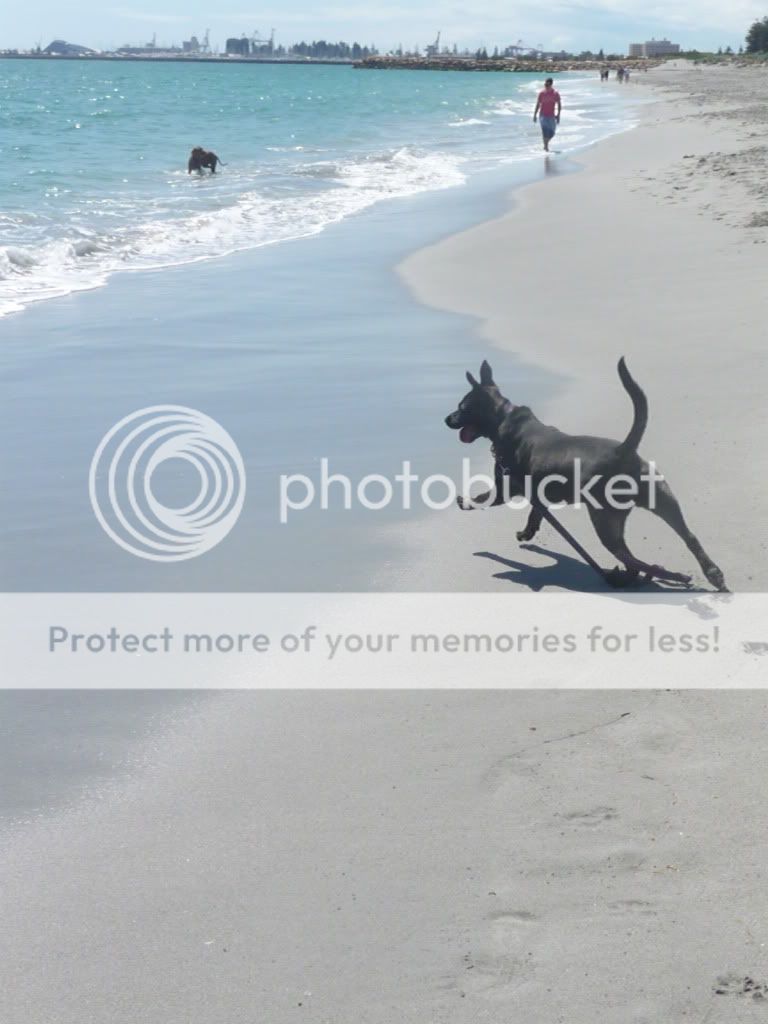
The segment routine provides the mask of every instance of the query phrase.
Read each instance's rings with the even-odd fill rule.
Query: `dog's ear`
[[[492,370],[488,362],[484,360],[480,369],[480,383],[484,386],[488,386],[493,384],[493,375]]]
[[[471,372],[467,371],[466,376],[467,380],[473,389],[480,387],[479,382],[472,376]]]

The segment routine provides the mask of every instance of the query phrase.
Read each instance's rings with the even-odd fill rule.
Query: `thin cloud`
[[[580,37],[608,30],[623,32],[633,30],[649,36],[672,27],[694,33],[703,29],[716,29],[742,33],[755,18],[763,15],[764,0],[732,0],[725,6],[721,0],[613,0],[554,0],[545,8],[536,0],[520,0],[511,11],[509,4],[486,0],[466,0],[452,5],[418,4],[396,4],[364,7],[347,4],[328,5],[319,10],[304,6],[297,9],[275,8],[212,14],[209,19],[218,23],[226,21],[275,25],[303,23],[314,26],[330,23],[347,24],[352,32],[359,25],[397,26],[404,32],[423,31],[425,26],[432,25],[451,32],[461,29],[475,35],[497,31],[515,38],[524,32],[543,35],[556,26],[560,37],[563,28],[577,31]]]

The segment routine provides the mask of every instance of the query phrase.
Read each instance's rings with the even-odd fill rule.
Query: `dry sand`
[[[0,959],[3,1024],[510,1024],[741,1024],[768,1015],[768,893],[765,882],[765,697],[761,694],[639,693],[236,694],[217,698],[154,742],[134,779],[65,813],[25,825],[2,849]],[[715,71],[686,76],[704,103],[682,100],[650,107],[644,127],[589,152],[586,172],[529,190],[506,219],[477,229],[410,260],[408,275],[426,300],[477,314],[489,346],[502,343],[567,376],[558,400],[540,412],[567,429],[622,433],[630,413],[612,366],[622,351],[651,395],[652,412],[646,450],[657,452],[697,529],[736,587],[762,586],[765,556],[764,346],[766,229],[742,226],[762,208],[751,178],[754,121],[706,114],[711,101],[768,92],[768,77]],[[445,584],[486,587],[494,569],[471,555],[479,546],[509,552],[512,526],[503,512],[449,517],[451,533],[424,535],[424,565],[459,564]],[[641,530],[637,550],[688,564],[670,534]],[[740,173],[723,177],[716,169],[724,159]],[[515,400],[514,380],[501,382]]]
[[[761,693],[474,693],[238,694],[218,699],[147,751],[148,765],[132,783],[20,832],[3,850],[0,949],[4,1024],[288,1024],[510,1024],[757,1023],[768,1011],[744,980],[768,983],[764,822],[766,700]]]

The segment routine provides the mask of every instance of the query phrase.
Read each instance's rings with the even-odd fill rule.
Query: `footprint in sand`
[[[607,906],[610,912],[619,916],[628,915],[657,916],[657,911],[652,903],[641,899],[627,899],[609,902]]]
[[[588,810],[571,812],[561,815],[565,820],[582,827],[595,827],[603,824],[606,822],[617,819],[619,815],[617,809],[609,806],[599,806]]]
[[[489,915],[489,920],[494,921],[532,922],[536,920],[536,916],[531,912],[522,910],[516,911],[502,911],[494,912]]]
[[[535,776],[541,767],[541,753],[537,750],[524,750],[519,753],[508,755],[500,759],[489,767],[482,777],[483,787],[493,792],[503,787],[505,783],[517,778]]]
[[[488,927],[482,943],[478,948],[464,955],[457,983],[462,992],[484,996],[488,998],[503,997],[529,979],[533,971],[532,956],[530,950],[530,931],[537,921],[536,915],[526,910],[496,911],[487,917]]]
[[[717,996],[734,996],[749,999],[754,1002],[764,1004],[768,1010],[768,984],[756,981],[749,976],[741,976],[734,973],[731,973],[718,977],[713,987],[713,994]]]

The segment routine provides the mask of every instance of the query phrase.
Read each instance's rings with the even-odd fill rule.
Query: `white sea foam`
[[[468,118],[466,119],[462,119],[455,121],[449,122],[449,127],[466,127],[476,125],[489,125],[493,122],[487,120],[476,118]]]
[[[117,271],[155,269],[218,257],[239,251],[312,235],[380,201],[463,184],[462,157],[436,152],[421,152],[405,147],[391,152],[339,161],[297,165],[293,170],[295,188],[284,181],[280,188],[260,187],[259,175],[236,172],[217,178],[192,178],[171,172],[167,180],[172,195],[142,202],[103,199],[98,206],[98,220],[108,231],[70,227],[65,237],[43,238],[36,245],[0,247],[0,315],[18,311],[29,303],[101,286]],[[190,191],[202,188],[204,210],[191,213]]]

